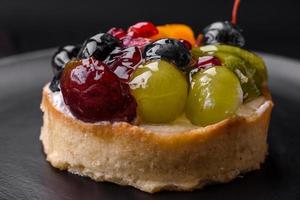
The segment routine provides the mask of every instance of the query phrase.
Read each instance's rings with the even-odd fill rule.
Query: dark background
[[[114,0],[42,0],[1,0],[0,5],[0,57],[18,53],[58,46],[63,44],[80,43],[89,36],[99,31],[105,31],[112,26],[118,26],[126,28],[129,25],[139,21],[149,20],[156,24],[173,23],[185,23],[193,27],[196,33],[210,23],[219,20],[231,19],[231,11],[234,0],[191,0],[173,1],[153,0],[149,1],[137,0],[118,1]],[[239,16],[239,24],[244,30],[244,34],[246,38],[247,48],[260,51],[284,55],[296,58],[300,58],[299,48],[300,44],[300,0],[242,0]]]
[[[42,151],[38,137],[42,120],[39,108],[42,86],[51,76],[50,69],[43,67],[50,63],[50,52],[46,51],[37,57],[27,56],[21,58],[6,59],[0,62],[0,127],[0,199],[75,199],[119,199],[193,199],[260,199],[289,199],[293,200],[300,199],[299,124],[299,112],[300,92],[298,62],[280,57],[272,57],[266,56],[267,65],[274,67],[270,72],[270,84],[275,105],[272,117],[269,134],[269,155],[266,162],[261,170],[253,172],[228,184],[220,186],[214,186],[191,193],[179,193],[167,192],[151,196],[128,187],[120,187],[114,184],[99,184],[91,180],[53,169],[46,161]],[[98,31],[105,31],[112,26],[118,26],[125,27],[138,21],[149,20],[157,24],[177,22],[190,24],[197,33],[206,25],[217,20],[230,19],[233,0],[190,0],[174,1],[153,0],[149,1],[137,0],[132,1],[100,0],[95,1],[83,0],[64,1],[52,0],[0,0],[0,57],[72,43],[78,43]],[[239,24],[244,30],[248,48],[255,50],[289,56],[300,59],[300,0],[243,0],[239,14]]]

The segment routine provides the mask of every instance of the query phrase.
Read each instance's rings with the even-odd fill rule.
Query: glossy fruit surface
[[[136,117],[136,103],[133,97],[130,93],[128,85],[121,82],[115,74],[109,70],[107,66],[100,61],[91,58],[89,59],[70,61],[63,72],[61,79],[61,89],[64,101],[69,107],[74,116],[81,120],[86,122],[109,121],[113,122],[116,121],[124,121],[131,122]]]
[[[188,90],[188,84],[186,79],[182,72],[176,68],[173,64],[163,60],[159,60],[161,61],[156,61],[140,66],[135,72],[129,84],[131,89],[132,93],[136,100],[138,105],[138,114],[141,118],[143,122],[150,123],[166,123],[175,120],[183,111],[185,106]]]
[[[192,47],[191,43],[186,40],[182,39],[178,40],[183,43],[187,49],[191,50],[192,48]]]
[[[221,62],[217,57],[213,56],[201,56],[203,57],[199,57],[197,63],[195,67],[201,69],[206,69],[210,67],[216,66],[220,66],[221,64]]]
[[[218,44],[226,44],[238,46],[243,47],[245,44],[245,40],[241,32],[243,31],[237,26],[227,21],[224,22],[217,22],[213,23],[205,28],[202,33],[203,35],[203,45]]]
[[[217,52],[220,52],[229,53],[238,57],[239,57],[244,60],[247,64],[247,68],[251,73],[256,84],[259,89],[261,89],[263,85],[267,82],[268,77],[267,74],[267,70],[264,62],[262,58],[255,54],[251,52],[241,48],[228,45],[208,45],[206,46],[199,47],[191,49],[192,54],[197,57],[202,56],[209,55],[213,55]]]
[[[195,40],[194,32],[193,32],[192,28],[184,24],[167,24],[165,25],[157,26],[157,28],[159,32],[158,34],[153,36],[152,39],[155,40],[161,39],[164,38],[170,38],[180,40],[182,39],[187,41],[193,46],[194,46],[196,41]]]
[[[78,44],[77,46],[73,45],[68,45],[58,48],[58,49],[54,54],[51,60],[51,63],[54,76],[49,86],[49,87],[52,92],[56,92],[60,91],[60,78],[63,70],[66,64],[67,63],[71,60],[77,57],[79,51],[81,47]]]
[[[253,71],[251,67],[248,67],[248,63],[243,59],[233,54],[219,51],[214,54],[218,59],[220,59],[224,66],[225,66],[232,71],[236,75],[240,82],[243,91],[244,97],[244,101],[249,101],[261,95],[261,92],[255,82],[254,77]]]
[[[96,35],[95,35],[87,40],[86,40],[81,49],[79,53],[79,58],[88,58],[92,56],[98,60],[103,60],[117,47],[121,45],[121,41],[111,35],[107,33],[100,33]]]
[[[121,28],[114,27],[112,28],[111,29],[107,31],[107,33],[120,40],[124,38],[126,34],[126,31],[125,30]]]
[[[54,75],[54,76],[50,83],[49,87],[52,92],[56,92],[60,91],[60,79],[62,72],[62,70],[60,71]]]
[[[254,78],[257,85],[260,86],[265,82],[266,82],[268,78],[266,66],[262,58],[254,53],[241,48],[236,47],[227,45],[217,45],[218,51],[227,52],[235,55],[238,56],[244,60],[249,64],[248,67],[251,68],[252,68],[254,74]]]
[[[134,38],[130,36],[126,36],[122,39],[123,45],[123,46],[128,47],[137,47],[141,49],[142,49],[147,45],[152,42],[151,41],[149,38],[145,38],[141,37]]]
[[[139,22],[129,27],[127,31],[127,34],[132,37],[135,38],[141,37],[148,38],[157,34],[158,34],[158,31],[154,24],[150,22]]]
[[[202,71],[211,67],[217,66],[221,66],[222,65],[221,62],[217,57],[213,56],[200,56],[193,65],[193,67],[189,72],[189,81],[191,84],[192,80],[192,76],[197,73],[197,72]]]
[[[144,57],[146,61],[158,59],[162,58],[167,60],[171,62],[176,65],[179,69],[184,70],[185,70],[188,65],[190,64],[191,60],[191,55],[188,48],[181,42],[179,40],[171,39],[160,39],[146,46],[143,53],[143,57]]]
[[[81,47],[77,45],[78,46],[72,45],[68,45],[66,46],[60,47],[54,54],[51,60],[52,67],[54,75],[55,75],[61,71],[64,67],[64,65],[72,59],[77,57],[77,53],[78,54]]]
[[[142,60],[142,55],[140,49],[137,47],[130,47],[126,48],[117,48],[113,51],[110,54],[103,62],[109,67],[111,71],[115,73],[122,81],[127,82],[130,78],[132,74],[136,69],[138,67]]]
[[[238,79],[228,68],[220,66],[216,66],[208,69],[204,71],[200,71],[193,76],[187,101],[186,111],[186,115],[194,125],[204,126],[216,123],[231,116],[235,114],[242,102],[243,93]]]

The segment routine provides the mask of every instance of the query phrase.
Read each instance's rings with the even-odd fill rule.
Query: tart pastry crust
[[[186,131],[163,133],[159,131],[159,127],[154,130],[124,122],[112,123],[86,123],[71,117],[60,111],[54,106],[49,93],[49,89],[45,86],[42,99],[41,108],[44,114],[43,119],[44,123],[41,132],[40,138],[42,142],[47,159],[52,166],[76,174],[89,177],[97,181],[107,181],[123,185],[130,185],[146,192],[152,193],[164,190],[189,191],[214,183],[222,183],[230,181],[242,173],[258,169],[265,159],[267,152],[267,134],[270,116],[273,104],[267,91],[263,104],[254,112],[247,116],[237,116],[227,119],[215,124]]]

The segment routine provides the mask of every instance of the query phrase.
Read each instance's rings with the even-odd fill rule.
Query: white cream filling
[[[183,115],[174,121],[170,123],[166,124],[140,124],[139,126],[151,131],[164,133],[188,131],[194,129],[199,128],[199,126],[194,125]],[[258,114],[258,115],[264,112],[268,107],[270,103],[271,102],[267,101],[264,97],[259,97],[255,99],[240,106],[236,114],[238,116],[247,117],[254,114]],[[47,91],[51,101],[53,105],[57,110],[74,119],[76,119],[72,113],[71,113],[69,108],[64,102],[61,92],[51,92],[47,86]],[[106,124],[111,122],[105,121],[100,121],[93,124]]]

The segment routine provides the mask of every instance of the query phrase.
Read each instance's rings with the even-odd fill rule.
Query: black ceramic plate
[[[53,50],[48,50],[7,58],[0,61],[0,199],[36,199],[47,200],[68,199],[72,200],[81,199],[148,199],[233,199],[254,200],[261,199],[300,199],[300,119],[300,62],[282,57],[263,54],[269,68],[270,84],[275,104],[269,132],[269,155],[261,170],[252,172],[227,184],[216,185],[192,192],[164,192],[152,195],[142,192],[131,187],[120,186],[110,183],[97,183],[87,178],[81,177],[54,169],[46,162],[39,139],[40,129],[42,122],[42,116],[39,108],[42,86],[51,79],[50,58]]]

